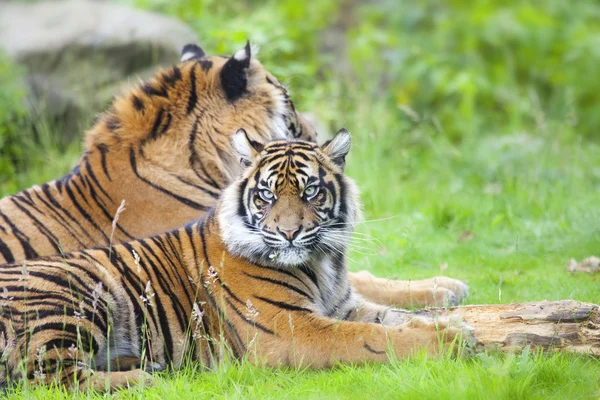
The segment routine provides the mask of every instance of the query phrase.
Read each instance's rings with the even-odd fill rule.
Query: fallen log
[[[520,350],[527,346],[552,351],[565,351],[600,356],[600,308],[597,304],[587,303],[570,300],[488,305],[472,305],[444,308],[427,308],[416,313],[432,316],[460,317],[473,328],[478,350],[499,350],[511,352]]]

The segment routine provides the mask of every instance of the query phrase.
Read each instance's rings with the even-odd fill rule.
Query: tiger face
[[[343,174],[345,159],[351,144],[350,134],[345,130],[340,130],[333,139],[320,147],[314,143],[297,140],[276,140],[263,145],[248,138],[244,131],[240,129],[233,139],[234,147],[239,154],[242,163],[246,168],[241,179],[226,190],[220,216],[222,236],[230,252],[262,264],[282,266],[297,266],[317,260],[325,254],[343,255],[353,227],[360,215],[357,190],[353,181]]]
[[[219,93],[223,96],[215,96],[208,100],[219,114],[218,119],[227,120],[221,113],[230,113],[230,122],[241,124],[232,129],[228,126],[222,130],[232,135],[241,126],[253,125],[256,130],[257,124],[248,124],[249,121],[259,119],[257,113],[264,120],[273,122],[273,126],[269,127],[273,134],[265,137],[288,138],[301,138],[305,140],[316,140],[315,132],[297,111],[290,97],[288,89],[283,85],[251,55],[252,50],[249,41],[245,47],[239,50],[232,57],[218,56],[207,56],[201,48],[195,45],[186,45],[182,52],[181,61],[186,64],[199,65],[195,70],[197,83],[202,84],[211,89],[211,93]]]

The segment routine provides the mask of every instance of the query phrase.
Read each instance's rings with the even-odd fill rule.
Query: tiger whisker
[[[346,248],[350,249],[363,250],[372,251],[376,251],[376,250],[378,247],[374,245],[371,246],[358,244],[356,243],[349,242],[347,243],[346,244]],[[337,238],[333,238],[331,239],[335,239]]]
[[[345,226],[356,226],[368,223],[385,221],[400,217],[399,213],[398,215],[376,219],[369,220],[365,220],[353,222],[338,222],[326,225],[325,227],[329,227],[336,226],[334,227]]]
[[[350,243],[354,242],[362,245],[383,246],[383,245],[379,240],[375,239],[358,238],[335,234],[336,233],[327,233],[327,237],[339,240],[347,240],[349,244]]]
[[[351,258],[345,253],[339,249],[327,243],[323,242],[322,242],[317,245],[318,248],[321,244],[322,245],[326,248],[322,250],[324,255],[327,255],[327,252],[325,250],[329,249],[337,253],[342,256],[346,259],[356,264],[359,262]]]
[[[342,256],[351,261],[354,263],[358,264],[359,263],[355,260],[351,258],[343,251],[339,249],[333,245],[324,241],[320,243],[320,244],[324,245],[326,248],[331,250]]]
[[[348,235],[338,234],[334,232],[336,231],[333,231],[329,232],[324,232],[329,236],[337,238],[348,238],[349,240],[353,240],[362,242],[377,243],[381,244],[381,243],[378,239],[374,238],[359,238]]]

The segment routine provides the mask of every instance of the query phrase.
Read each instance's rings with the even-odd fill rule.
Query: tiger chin
[[[242,130],[232,138],[244,171],[224,192],[213,209],[202,219],[170,232],[127,243],[0,267],[0,280],[3,284],[0,349],[6,362],[5,381],[27,378],[33,383],[61,382],[71,388],[104,390],[109,387],[124,387],[150,377],[145,371],[178,368],[191,361],[212,368],[228,355],[259,365],[323,368],[339,363],[386,362],[395,357],[406,357],[422,349],[433,356],[459,339],[471,340],[470,329],[460,321],[433,320],[366,301],[354,292],[348,281],[346,266],[346,244],[360,212],[356,186],[342,171],[352,140],[344,129],[323,146],[300,140],[277,140],[263,144],[250,140]]]

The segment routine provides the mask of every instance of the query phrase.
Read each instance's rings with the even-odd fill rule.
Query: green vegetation
[[[23,86],[24,70],[18,67],[0,52],[0,197],[15,193],[36,183],[40,183],[55,179],[61,176],[73,167],[78,158],[81,151],[79,143],[65,144],[53,134],[50,122],[34,115],[28,107]]]
[[[357,230],[376,239],[373,243],[357,237],[352,255],[351,269],[368,269],[381,276],[418,279],[442,273],[466,281],[471,289],[470,303],[500,303],[567,298],[600,303],[600,282],[596,276],[565,272],[569,259],[600,255],[600,164],[597,128],[600,122],[600,85],[595,69],[600,63],[600,5],[594,0],[487,1],[434,0],[354,2],[244,1],[130,0],[126,3],[178,17],[197,30],[200,44],[210,53],[231,53],[248,38],[261,46],[260,60],[290,87],[299,109],[314,112],[330,131],[345,126],[354,134],[354,144],[347,171],[360,185],[367,221]],[[117,393],[118,398],[375,398],[583,399],[600,397],[600,361],[586,357],[525,353],[515,356],[481,355],[465,360],[442,359],[427,361],[419,357],[382,366],[344,367],[322,372],[265,370],[247,365],[224,365],[214,373],[195,373],[191,368],[180,373],[160,375],[154,388]],[[0,195],[11,194],[18,188],[60,176],[73,164],[77,153],[72,150],[59,159],[50,141],[40,144],[39,139],[11,145],[17,157],[32,157],[27,166],[5,167],[5,149],[0,164]],[[0,143],[13,138],[25,114],[12,112],[15,101],[4,93],[0,94]],[[35,398],[65,398],[60,390],[40,389],[26,393]],[[13,70],[0,63],[0,84],[13,81]],[[19,390],[10,397],[24,396]]]

